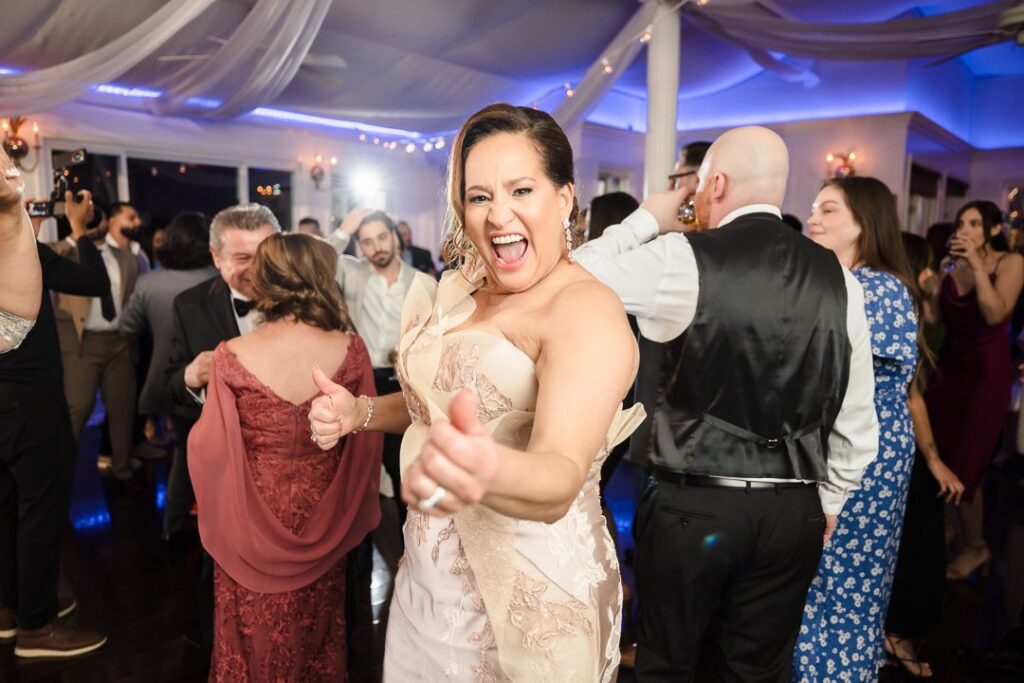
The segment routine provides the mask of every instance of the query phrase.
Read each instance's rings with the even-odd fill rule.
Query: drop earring
[[[567,254],[570,262],[575,263],[573,251],[573,242],[571,226],[571,222],[569,218],[566,218],[563,223],[566,239]]]

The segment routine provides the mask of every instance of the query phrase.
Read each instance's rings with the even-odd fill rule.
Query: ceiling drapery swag
[[[152,102],[153,112],[162,115],[181,115],[228,118],[244,114],[260,106],[272,103],[292,80],[306,57],[332,4],[332,0],[259,0],[238,27],[218,49],[210,54],[196,54],[194,59],[159,84],[164,94]]]
[[[172,0],[137,26],[99,48],[82,56],[60,64],[22,74],[0,75],[0,102],[5,113],[42,111],[67,103],[85,95],[93,84],[107,83],[116,79],[148,57],[213,4],[217,0]]]

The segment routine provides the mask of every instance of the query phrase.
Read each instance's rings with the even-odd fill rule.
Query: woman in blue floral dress
[[[908,391],[918,363],[918,307],[913,295],[913,278],[902,242],[894,199],[889,189],[875,178],[847,177],[830,180],[818,194],[807,226],[811,239],[831,249],[863,286],[866,311],[871,332],[875,382],[875,405],[880,427],[879,454],[864,472],[860,487],[846,500],[834,534],[824,549],[817,574],[810,587],[794,655],[793,680],[802,682],[874,682],[885,659],[884,626],[899,546],[915,441],[908,406]]]

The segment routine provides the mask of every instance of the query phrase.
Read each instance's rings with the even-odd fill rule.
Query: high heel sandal
[[[931,669],[930,663],[917,658],[917,654],[912,647],[910,651],[913,656],[909,657],[900,656],[897,652],[897,644],[908,644],[908,639],[886,634],[885,639],[885,646],[887,665],[897,667],[913,679],[926,680],[934,678],[934,673]]]
[[[978,571],[982,578],[987,578],[990,571],[992,555],[986,544],[981,546],[967,546],[949,564],[946,569],[946,579],[953,581],[965,581]]]

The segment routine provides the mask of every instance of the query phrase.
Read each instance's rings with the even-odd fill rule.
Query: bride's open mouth
[[[510,269],[517,268],[525,261],[529,243],[526,237],[517,233],[500,235],[493,235],[490,240],[495,257],[496,264],[499,268]]]

